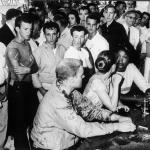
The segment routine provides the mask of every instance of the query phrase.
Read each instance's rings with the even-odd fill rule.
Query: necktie
[[[130,28],[128,28],[128,38],[130,42]]]

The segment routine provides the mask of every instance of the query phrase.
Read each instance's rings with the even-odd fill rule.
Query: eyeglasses
[[[135,20],[136,18],[137,17],[127,16],[129,18]]]

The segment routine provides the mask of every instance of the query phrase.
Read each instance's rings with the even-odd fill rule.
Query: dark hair
[[[71,13],[72,14],[75,16],[77,24],[81,23],[80,22],[80,18],[78,12],[76,10],[72,10],[68,13],[68,17]]]
[[[56,29],[58,34],[59,32],[60,34],[60,30],[58,24],[54,22],[50,21],[50,22],[45,23],[43,27],[43,31],[45,34],[46,29],[52,30]]]
[[[81,6],[78,11],[79,13],[81,9],[82,10],[88,10],[88,13],[90,13],[90,10],[88,6]]]
[[[57,13],[54,17],[54,21],[57,22],[57,21],[60,22],[61,26],[66,27],[67,27],[68,23],[68,20],[66,14],[62,12]]]
[[[143,12],[142,15],[143,18],[143,15],[147,15],[150,19],[150,13],[146,12]]]
[[[117,61],[117,57],[120,50],[121,51],[125,52],[129,59],[129,62],[133,62],[133,59],[132,59],[134,56],[134,51],[133,50],[129,50],[126,46],[121,46],[117,48],[116,59]]]
[[[136,16],[136,10],[130,10],[123,14],[124,17],[128,15],[129,14],[135,14]]]
[[[74,31],[80,31],[78,32],[83,31],[84,31],[84,35],[88,34],[88,32],[86,28],[80,25],[76,25],[78,26],[73,26],[70,31],[70,32],[72,36]]]
[[[100,23],[100,14],[95,12],[96,13],[91,13],[91,14],[87,16],[86,21],[89,19],[91,19],[95,20],[97,24]]]
[[[136,15],[137,17],[137,13],[140,17],[141,19],[142,15],[142,12],[138,10],[135,10]]]
[[[126,3],[123,1],[116,1],[115,6],[115,8],[122,4],[125,6],[126,9]]]
[[[141,19],[144,15],[147,15],[148,16],[148,20],[146,24],[146,27],[149,28],[149,23],[150,17],[150,13],[146,12],[143,12],[142,15]]]
[[[17,17],[23,13],[19,10],[17,9],[12,9],[14,8],[10,9],[6,12],[6,20],[11,20],[12,18]]]
[[[15,27],[19,27],[20,28],[22,22],[29,23],[30,24],[34,23],[32,22],[32,18],[30,14],[28,13],[23,13],[21,16],[17,17],[15,23]]]
[[[103,73],[107,73],[115,62],[115,57],[113,53],[107,50],[101,52],[100,53],[97,58],[95,62],[95,66],[98,70],[99,72]]]
[[[114,9],[114,13],[117,13],[116,10],[115,6],[111,4],[109,4],[104,7],[104,11],[107,10],[109,9],[107,8],[113,8]]]
[[[32,27],[31,38],[36,39],[40,36],[40,29],[41,31],[40,24],[40,19],[38,15],[34,14],[29,14],[31,15],[32,23],[33,26]]]
[[[28,14],[36,14],[36,9],[32,7],[33,8],[30,8],[28,12],[30,13]]]

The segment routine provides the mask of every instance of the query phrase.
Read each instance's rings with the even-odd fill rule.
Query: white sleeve
[[[133,80],[138,87],[141,91],[145,92],[148,87],[148,83],[147,83],[145,78],[144,77],[134,64],[132,64],[132,68],[134,76],[133,75]]]
[[[73,109],[69,109],[65,108],[67,109],[57,109],[58,118],[56,119],[58,120],[61,127],[65,130],[80,137],[86,138],[87,137],[103,135],[112,133],[114,130],[114,125],[111,123],[106,123],[91,122],[89,123],[84,121],[81,117],[77,115]]]
[[[0,51],[1,49],[0,58],[0,84],[4,84],[2,83],[7,79],[8,75],[8,69],[6,63],[5,57],[6,47],[3,43],[0,42]]]

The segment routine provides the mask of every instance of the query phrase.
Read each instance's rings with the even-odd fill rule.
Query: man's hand
[[[21,75],[26,74],[30,72],[30,68],[23,66],[16,66],[15,68],[14,66],[14,71],[17,75]]]
[[[120,105],[117,107],[117,111],[118,113],[120,109],[122,109],[126,112],[129,112],[130,108],[127,106],[122,104],[123,105]]]
[[[123,132],[133,132],[136,128],[136,126],[131,122],[122,122],[118,123],[118,131]]]

